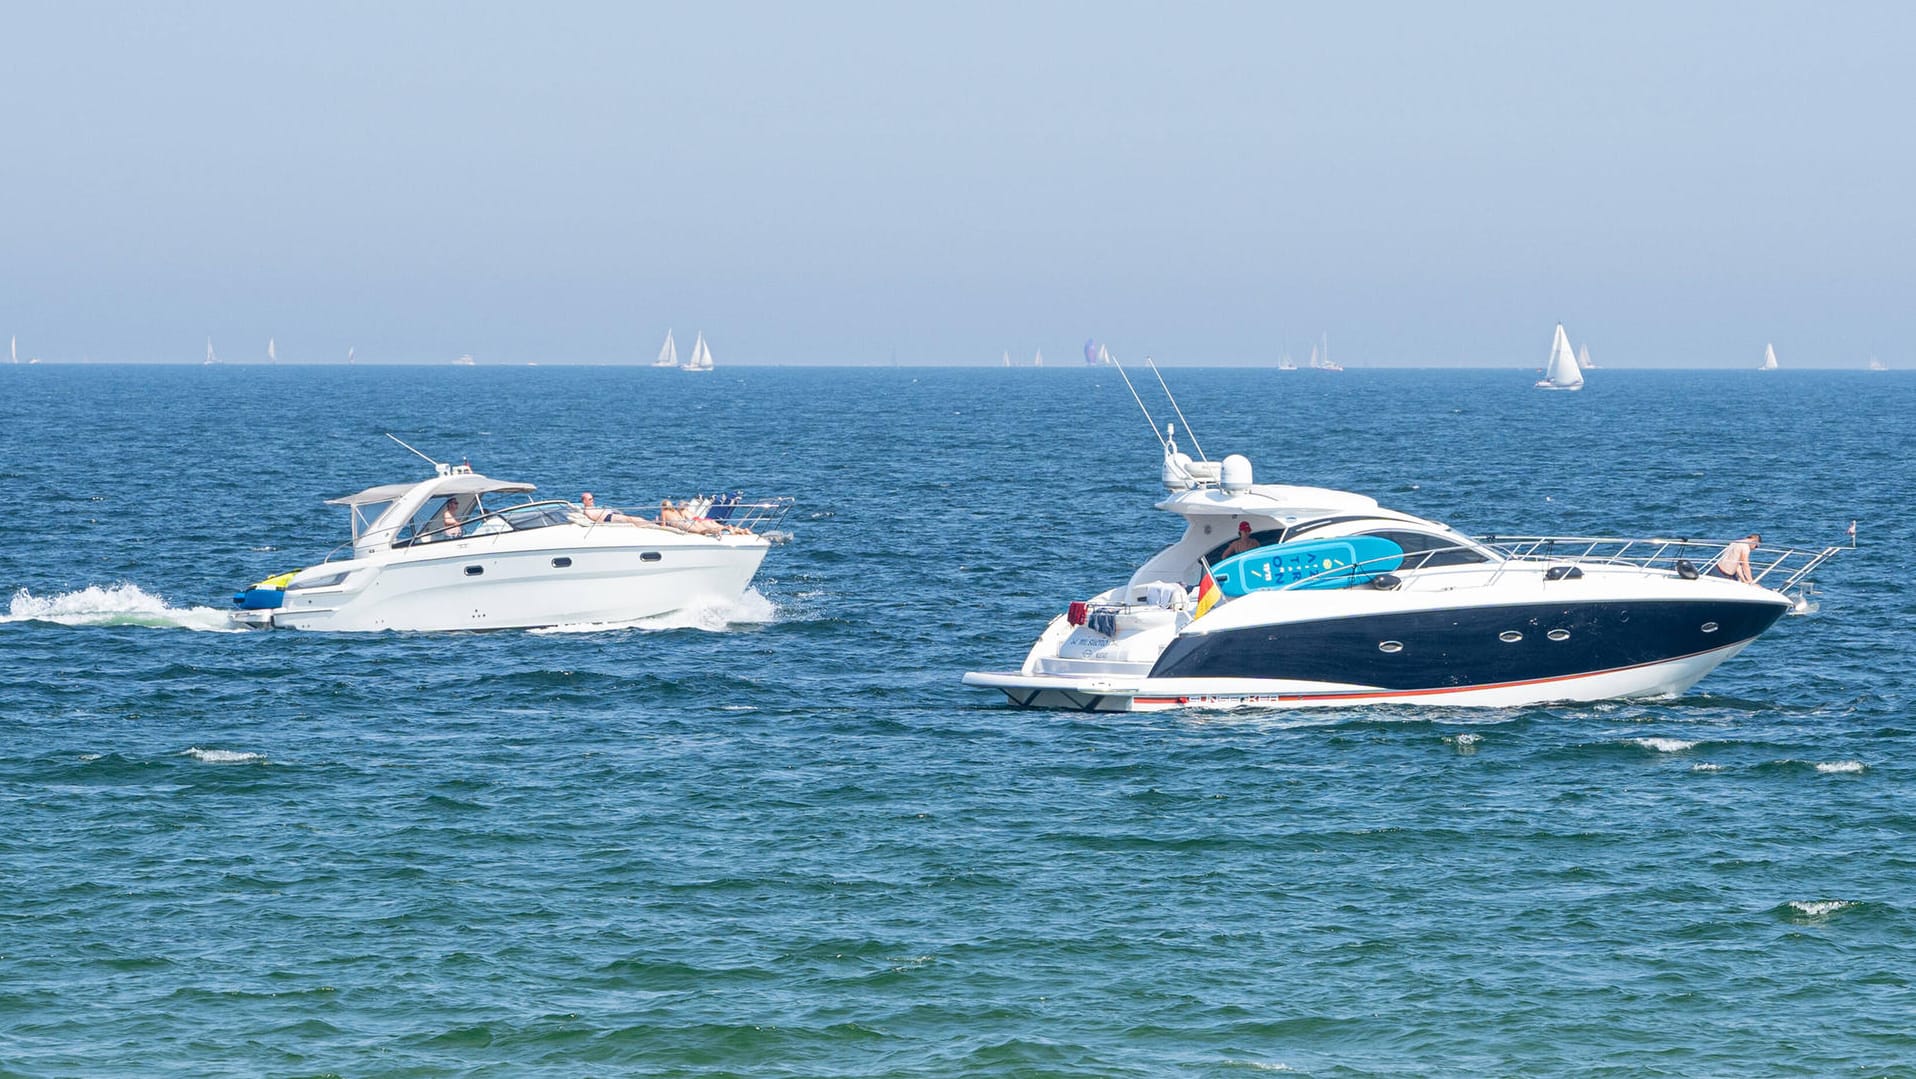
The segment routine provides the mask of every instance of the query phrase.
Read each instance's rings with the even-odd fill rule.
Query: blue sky
[[[0,328],[47,358],[194,362],[210,332],[227,360],[262,359],[270,335],[284,361],[437,361],[472,352],[483,362],[645,362],[670,326],[684,343],[702,328],[722,362],[991,363],[1003,352],[1069,362],[1086,336],[1172,364],[1270,363],[1327,331],[1339,359],[1356,364],[1542,366],[1555,320],[1609,366],[1753,366],[1770,340],[1787,366],[1915,365],[1916,140],[1909,135],[1916,9],[1885,5],[1694,5],[862,4],[530,5],[408,3],[351,5],[13,5],[0,10]]]

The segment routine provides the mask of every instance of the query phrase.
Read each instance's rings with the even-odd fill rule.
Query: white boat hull
[[[744,594],[769,547],[758,537],[696,537],[628,526],[608,525],[594,528],[565,527],[449,541],[405,550],[402,557],[326,563],[302,572],[276,609],[244,613],[240,623],[287,629],[348,632],[480,630],[626,622],[675,612],[702,602],[729,602]],[[344,573],[337,585],[300,588],[301,579],[321,580]]]

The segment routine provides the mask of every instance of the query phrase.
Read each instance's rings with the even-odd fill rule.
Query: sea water
[[[1053,613],[1116,582],[1178,531],[1155,502],[1160,450],[1114,370],[725,369],[699,378],[645,368],[0,367],[0,1076],[499,1075],[1884,1075],[1916,1072],[1916,789],[1909,497],[1916,378],[1858,372],[1594,372],[1581,394],[1534,392],[1527,371],[1172,371],[1184,449],[1249,455],[1259,479],[1346,488],[1472,532],[1728,537],[1759,529],[1770,544],[1860,543],[1821,572],[1815,614],[1786,620],[1679,700],[1481,711],[1408,708],[1103,715],[1021,711],[957,681],[966,669],[1012,668]],[[446,461],[631,509],[704,490],[796,497],[789,532],[744,600],[615,630],[342,636],[222,631],[234,589],[322,558],[348,535],[345,513],[322,499],[429,474],[387,431]]]

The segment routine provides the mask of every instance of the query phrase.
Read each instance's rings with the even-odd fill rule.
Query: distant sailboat
[[[355,347],[349,346],[347,357],[347,361],[348,365],[353,365],[355,362]]]
[[[1535,384],[1536,388],[1554,390],[1581,390],[1584,382],[1583,376],[1571,351],[1567,336],[1560,322],[1556,328],[1545,378]]]
[[[1881,360],[1874,356],[1871,356],[1867,365],[1867,370],[1874,372],[1882,372],[1888,370],[1887,366]]]
[[[11,363],[17,365],[19,362],[17,351],[17,334],[10,339],[10,357]]]
[[[1310,363],[1311,368],[1322,371],[1333,372],[1342,372],[1344,368],[1330,359],[1328,345],[1328,337],[1327,332],[1322,335],[1321,352],[1318,346],[1314,346]]]
[[[277,364],[275,341],[270,336],[267,348],[267,356],[269,364]]]
[[[1584,370],[1594,369],[1595,365],[1589,356],[1589,352],[1587,343],[1580,347],[1577,361],[1579,369]]]
[[[1011,361],[1007,350],[1003,353],[1002,360],[1003,367],[1009,367],[1013,366],[1012,361]]]
[[[210,336],[207,341],[205,358],[202,365],[212,365],[218,362]]]
[[[691,357],[682,365],[681,369],[686,371],[701,372],[708,372],[714,370],[714,362],[709,346],[705,343],[701,330],[697,336]]]
[[[1035,367],[1043,367],[1043,358],[1041,349],[1035,351],[1033,365]]]
[[[673,368],[679,365],[678,353],[672,331],[668,328],[668,332],[660,350],[657,358],[652,366],[656,368]]]
[[[1772,345],[1766,343],[1766,348],[1763,360],[1760,364],[1758,370],[1767,371],[1778,370],[1778,362]]]
[[[474,358],[471,354],[465,354],[450,362],[454,365],[461,366],[476,366],[476,362]]]
[[[1277,370],[1284,371],[1296,371],[1298,367],[1288,352],[1285,352],[1282,356],[1277,366]]]
[[[1089,338],[1084,345],[1084,355],[1085,363],[1090,366],[1109,366],[1114,363],[1107,348],[1108,347]]]

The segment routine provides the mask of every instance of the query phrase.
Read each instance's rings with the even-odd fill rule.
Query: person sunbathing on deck
[[[607,508],[596,506],[593,493],[586,492],[581,494],[581,513],[589,521],[595,523],[620,523],[656,527],[655,523],[642,517],[629,515]]]
[[[693,517],[667,499],[662,499],[658,524],[696,535],[749,534],[748,530],[700,517]]]

